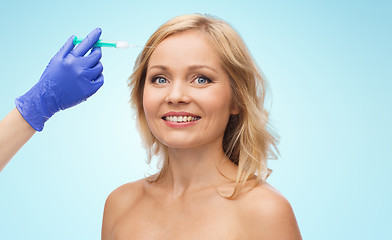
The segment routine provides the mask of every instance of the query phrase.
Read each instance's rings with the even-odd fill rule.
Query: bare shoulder
[[[130,209],[137,200],[143,195],[144,189],[145,179],[140,179],[140,180],[128,183],[125,184],[113,190],[107,198],[105,204],[102,226],[102,239],[110,239],[111,234],[117,220]]]
[[[115,202],[116,204],[123,203],[130,203],[137,199],[141,194],[143,194],[144,189],[145,179],[141,179],[136,181],[127,183],[123,185],[122,185],[111,192],[106,201],[106,204],[111,204],[109,203]]]
[[[240,216],[243,221],[246,232],[250,234],[248,239],[267,239],[271,240],[276,239],[290,239],[295,240],[302,239],[299,229],[292,207],[286,198],[278,191],[269,184],[265,182],[263,185],[256,187],[246,194],[241,200]]]

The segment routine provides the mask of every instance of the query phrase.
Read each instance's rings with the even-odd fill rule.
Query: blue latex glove
[[[45,70],[37,84],[32,87],[27,93],[19,97],[15,101],[16,107],[27,122],[37,131],[42,131],[45,122],[56,112],[76,105],[84,101],[98,90],[103,85],[104,81],[102,73],[103,67],[100,61],[102,55],[101,49],[93,46],[97,41],[101,34],[101,29],[97,28],[92,31],[80,44],[75,47],[73,43],[74,36],[70,37],[64,45],[51,60]],[[84,56],[91,48],[93,49],[89,55]]]

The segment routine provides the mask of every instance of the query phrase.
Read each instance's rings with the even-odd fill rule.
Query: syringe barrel
[[[94,47],[114,47],[115,49],[117,42],[113,41],[98,40],[94,45]],[[85,38],[80,38],[75,36],[74,40],[73,41],[74,45],[81,43],[84,39]]]

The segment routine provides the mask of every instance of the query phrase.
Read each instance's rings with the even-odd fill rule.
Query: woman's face
[[[191,30],[176,34],[167,38],[158,45],[152,54],[148,64],[143,97],[143,106],[146,118],[150,129],[156,138],[162,143],[171,148],[193,148],[215,143],[222,144],[223,135],[230,115],[236,113],[231,107],[231,89],[228,75],[222,68],[219,56],[203,34],[198,31]]]

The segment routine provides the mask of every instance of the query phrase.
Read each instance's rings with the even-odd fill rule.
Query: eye
[[[152,82],[158,84],[163,84],[167,83],[167,81],[164,77],[156,76],[158,77],[153,77]]]
[[[195,81],[196,81],[197,84],[205,84],[213,82],[208,78],[204,76],[198,76]]]

